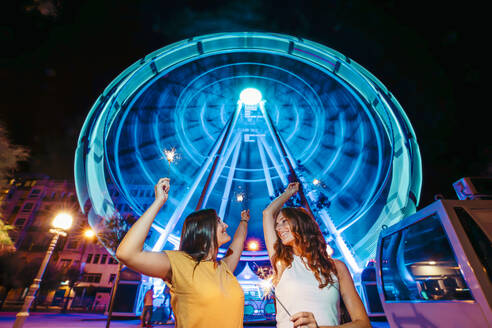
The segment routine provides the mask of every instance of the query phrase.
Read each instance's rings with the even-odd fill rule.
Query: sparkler
[[[176,148],[174,147],[170,148],[172,149],[164,149],[163,152],[165,156],[165,157],[170,164],[174,162],[180,158],[179,154],[176,152]]]
[[[261,280],[260,286],[263,294],[262,299],[264,299],[270,295],[280,304],[286,313],[290,316],[292,315],[290,313],[283,304],[275,294],[274,286],[272,281],[273,279],[273,269],[270,267],[261,267],[257,266],[257,274]]]
[[[260,284],[261,287],[263,292],[263,299],[267,297],[268,295],[272,295],[276,301],[279,303],[290,318],[291,314],[290,313],[283,304],[275,294],[274,287],[272,282],[272,278],[271,276],[268,278],[263,280]]]
[[[238,202],[242,202],[244,200],[245,196],[243,193],[238,193],[236,196],[237,203]]]

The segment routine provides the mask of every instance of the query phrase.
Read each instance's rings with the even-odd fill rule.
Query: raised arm
[[[146,275],[161,278],[164,280],[169,280],[171,276],[171,266],[168,256],[163,252],[152,252],[143,250],[145,240],[149,232],[151,226],[156,216],[161,208],[167,200],[170,187],[170,180],[167,178],[161,178],[155,186],[155,200],[145,212],[135,223],[127,233],[120,244],[116,252],[116,257],[124,264],[133,269]]]
[[[271,259],[274,254],[274,245],[278,237],[275,230],[275,221],[276,217],[283,206],[287,202],[289,198],[296,194],[299,188],[299,182],[290,183],[282,194],[270,203],[268,207],[264,209],[263,214],[263,223],[264,237],[268,254]]]
[[[244,248],[244,243],[247,235],[248,223],[250,218],[249,209],[241,211],[241,219],[232,241],[226,255],[222,261],[226,262],[229,268],[232,272],[235,270],[240,259],[240,257]]]

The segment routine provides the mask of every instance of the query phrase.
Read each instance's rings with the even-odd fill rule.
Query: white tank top
[[[288,312],[292,315],[298,312],[312,312],[319,326],[326,325],[339,325],[339,282],[333,273],[334,282],[333,286],[329,284],[320,290],[319,283],[311,270],[304,263],[300,257],[294,255],[294,258],[291,267],[286,268],[282,274],[281,278],[275,289],[275,294],[278,299],[276,306],[277,313],[276,317],[277,323],[277,328],[292,328],[293,324],[288,315],[279,303],[279,301],[284,305]]]

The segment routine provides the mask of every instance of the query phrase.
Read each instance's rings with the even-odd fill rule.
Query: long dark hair
[[[178,249],[185,252],[193,258],[198,264],[207,257],[211,249],[217,252],[218,250],[218,242],[216,233],[218,224],[218,217],[216,211],[213,209],[204,209],[192,213],[188,215],[183,224],[180,245]]]
[[[337,272],[334,260],[327,254],[326,243],[324,238],[317,223],[311,215],[304,209],[300,207],[284,207],[280,212],[287,220],[294,238],[294,244],[301,252],[300,256],[306,258],[308,267],[313,273],[319,284],[319,289],[334,283],[332,273],[337,275]],[[292,246],[284,245],[278,237],[273,247],[275,251],[271,262],[275,264],[279,262],[285,267],[290,266],[293,260],[294,251]],[[278,283],[278,270],[276,265],[272,265],[274,270],[275,276]]]

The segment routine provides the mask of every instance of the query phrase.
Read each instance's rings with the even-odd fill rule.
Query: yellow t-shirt
[[[194,271],[196,263],[191,256],[182,251],[165,251],[171,263],[172,275],[172,281],[167,283],[170,288],[171,304],[176,320],[176,328],[232,328],[243,327],[244,295],[243,291],[237,280],[225,262],[219,262],[217,266],[213,261],[201,261]]]

